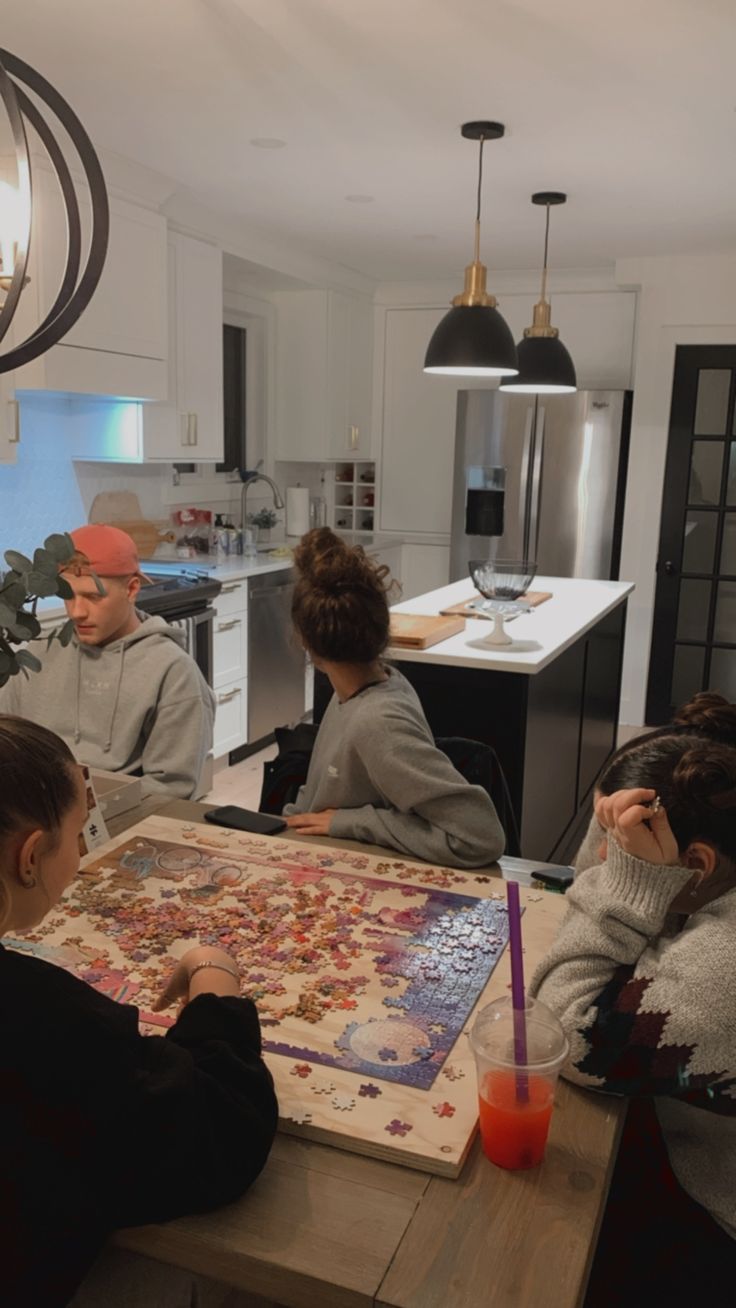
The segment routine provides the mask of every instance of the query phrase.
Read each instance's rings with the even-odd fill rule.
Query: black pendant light
[[[524,330],[524,335],[517,348],[519,367],[518,375],[501,381],[502,390],[515,393],[542,394],[569,393],[577,390],[576,374],[571,356],[559,338],[559,330],[551,325],[551,309],[546,293],[550,207],[566,203],[565,193],[553,192],[540,192],[532,195],[532,204],[546,206],[546,218],[544,255],[540,301],[534,306],[532,326]]]
[[[29,248],[34,228],[32,185],[33,168],[28,145],[26,126],[30,125],[40,139],[57,180],[63,202],[66,227],[66,262],[56,296],[46,315],[28,338],[0,355],[0,373],[8,372],[38,357],[62,339],[82,314],[97,287],[106,257],[109,231],[109,204],[102,170],[88,135],[69,105],[39,73],[6,50],[0,50],[0,104],[5,106],[15,148],[18,188],[4,183],[0,203],[0,342],[6,337],[28,278],[26,274]],[[71,144],[86,179],[92,211],[91,231],[86,248],[86,262],[82,262],[82,226],[75,186],[62,144]],[[58,140],[43,111],[49,110],[63,130]],[[33,99],[23,88],[33,92]]]
[[[428,345],[424,366],[424,372],[445,375],[510,377],[518,372],[517,353],[512,334],[506,322],[496,308],[496,298],[486,291],[487,268],[480,261],[480,225],[483,147],[486,140],[498,139],[504,135],[504,125],[494,122],[478,121],[464,124],[461,129],[462,137],[479,141],[479,162],[473,262],[466,267],[464,291],[452,300],[453,307],[438,324]]]

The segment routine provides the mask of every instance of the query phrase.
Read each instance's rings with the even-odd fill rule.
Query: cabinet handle
[[[183,413],[180,416],[181,429],[180,442],[182,446],[189,446],[189,414]]]
[[[189,416],[190,423],[189,424],[190,437],[189,444],[195,447],[198,443],[198,433],[197,414],[192,412]]]
[[[238,695],[242,693],[242,687],[237,687],[232,690],[223,694],[218,695],[217,700],[218,704],[224,704],[228,702]]]
[[[219,624],[216,629],[216,632],[226,632],[241,624],[241,620],[239,617],[228,622]]]
[[[8,443],[13,444],[20,444],[20,406],[17,400],[7,400],[8,408]]]
[[[349,450],[356,450],[359,446],[359,427],[355,425],[351,425],[349,428]]]
[[[226,584],[222,585],[220,593],[222,594],[229,593],[233,593],[240,589],[241,583],[237,582],[236,583]]]

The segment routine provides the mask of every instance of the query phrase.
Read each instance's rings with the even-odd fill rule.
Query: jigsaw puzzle
[[[258,1004],[265,1055],[276,1081],[284,1129],[448,1175],[456,1175],[474,1133],[477,1116],[475,1079],[465,1031],[508,939],[505,898],[497,882],[448,869],[177,821],[160,817],[147,820],[91,855],[63,902],[33,933],[4,943],[60,964],[117,1000],[137,1004],[145,1030],[161,1033],[174,1017],[150,1011],[175,958],[195,943],[220,945],[233,953],[242,972],[242,990]]]

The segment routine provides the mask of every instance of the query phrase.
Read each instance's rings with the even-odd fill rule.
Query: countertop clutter
[[[582,635],[625,600],[634,588],[632,583],[537,576],[534,585],[534,590],[551,592],[552,598],[508,625],[513,644],[494,648],[483,643],[490,632],[491,624],[483,619],[467,618],[464,631],[426,649],[400,649],[401,661],[513,672],[530,675],[539,673]],[[464,600],[477,599],[478,595],[469,580],[462,580],[393,606],[393,611],[400,613],[434,615]]]

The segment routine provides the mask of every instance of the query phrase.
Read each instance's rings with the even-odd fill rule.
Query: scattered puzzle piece
[[[292,1114],[286,1114],[287,1120],[299,1125],[308,1125],[312,1120],[312,1113],[299,1110],[295,1110]]]
[[[393,1136],[405,1137],[413,1128],[410,1124],[403,1122],[398,1119],[392,1119],[392,1121],[386,1125],[384,1129]]]
[[[314,1084],[311,1087],[313,1093],[318,1094],[332,1094],[336,1089],[336,1085],[331,1082],[320,1085]]]
[[[339,1093],[334,1095],[331,1101],[332,1107],[339,1111],[352,1111],[355,1107],[355,1099],[349,1095]]]
[[[376,1098],[382,1094],[381,1088],[371,1083],[366,1084],[361,1084],[359,1091],[359,1096],[361,1097]]]
[[[309,1076],[312,1070],[311,1066],[305,1063],[303,1064],[296,1064],[291,1070],[291,1075],[299,1077],[303,1079]]]
[[[384,1047],[377,1051],[379,1059],[384,1062],[391,1061],[397,1061],[398,1056],[395,1049],[388,1047]]]
[[[454,1106],[448,1102],[445,1101],[433,1106],[433,1111],[439,1118],[451,1118],[456,1111]]]
[[[443,1075],[452,1082],[464,1078],[465,1072],[460,1068],[458,1068],[451,1064],[448,1064],[443,1070]]]

